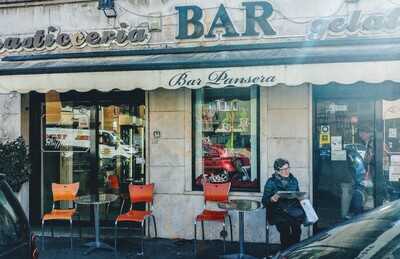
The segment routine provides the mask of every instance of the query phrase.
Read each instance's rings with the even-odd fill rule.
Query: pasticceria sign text
[[[0,39],[0,52],[7,51],[18,51],[25,50],[29,51],[38,50],[45,50],[43,49],[52,50],[58,48],[66,49],[71,47],[80,48],[87,46],[93,47],[108,46],[112,44],[119,46],[125,46],[129,44],[135,44],[146,43],[150,38],[150,34],[146,28],[139,28],[129,29],[128,25],[122,22],[119,29],[99,31],[83,32],[82,31],[70,33],[61,32],[60,30],[52,26],[49,27],[47,31],[41,30],[36,31],[33,36],[23,37],[9,37],[4,39]]]

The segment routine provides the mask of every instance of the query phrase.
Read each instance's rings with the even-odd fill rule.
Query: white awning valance
[[[263,66],[233,67],[205,69],[198,68],[194,69],[127,71],[85,72],[40,74],[6,75],[0,76],[0,93],[15,91],[25,93],[30,91],[45,92],[52,90],[63,92],[71,90],[84,91],[94,90],[109,91],[114,89],[129,90],[140,88],[146,90],[152,90],[158,88],[176,89],[182,87],[192,88],[209,87],[223,87],[227,86],[246,87],[253,85],[265,86],[269,87],[279,84],[295,86],[307,83],[322,85],[334,82],[342,84],[351,84],[361,81],[372,83],[380,83],[384,81],[400,82],[400,61],[378,61],[374,62],[336,63]]]

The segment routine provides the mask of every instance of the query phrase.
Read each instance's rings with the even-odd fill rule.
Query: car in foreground
[[[35,240],[35,236],[31,234],[29,222],[19,202],[11,189],[4,179],[5,178],[0,174],[0,259],[36,259],[39,255]]]
[[[369,212],[362,214],[331,229],[320,233],[293,246],[282,252],[275,255],[274,259],[309,259],[313,258],[334,259],[351,259],[355,258],[388,259],[400,258],[400,199],[383,205]]]

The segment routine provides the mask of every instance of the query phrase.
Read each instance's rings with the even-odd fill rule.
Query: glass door
[[[317,212],[320,218],[317,228],[325,228],[343,220],[371,209],[376,206],[374,197],[376,168],[374,156],[375,152],[375,100],[342,99],[318,100],[316,106],[316,116],[315,127],[317,146],[314,151],[314,155],[317,160],[317,165],[315,179]]]
[[[65,183],[80,182],[79,195],[98,193],[115,193],[120,198],[109,206],[102,206],[100,218],[113,220],[119,214],[123,199],[126,199],[126,207],[121,209],[128,209],[128,183],[145,184],[145,112],[144,98],[134,101],[107,96],[89,95],[87,99],[77,100],[71,100],[68,95],[50,92],[45,95],[45,99],[42,105],[41,130],[42,200],[42,213],[51,210],[52,202],[51,183]],[[86,221],[92,219],[89,206],[80,206],[80,213],[81,219]],[[66,208],[71,204],[61,204],[61,208]]]
[[[381,191],[382,200],[395,200],[400,198],[400,99],[396,99],[394,100],[384,100],[380,101],[380,105],[382,108],[382,116],[383,128],[380,145],[378,147],[380,152],[378,153],[381,158],[381,162],[379,165],[382,169],[383,176],[381,180],[383,187]]]

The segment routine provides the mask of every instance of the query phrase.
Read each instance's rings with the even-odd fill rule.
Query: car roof
[[[330,258],[339,258],[343,259],[350,258],[354,258],[362,254],[379,253],[378,247],[383,247],[388,246],[391,241],[395,239],[397,243],[395,244],[400,244],[400,201],[396,201],[388,203],[369,212],[356,217],[350,220],[335,226],[328,230],[322,232],[292,247],[283,253],[288,259],[295,258],[308,258],[313,254],[321,254],[322,252]],[[366,259],[371,257],[362,257]]]

